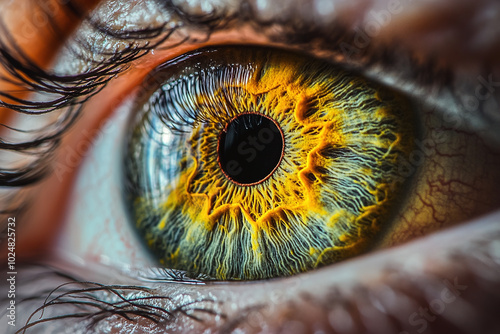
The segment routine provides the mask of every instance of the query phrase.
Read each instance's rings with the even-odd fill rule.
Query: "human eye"
[[[39,298],[36,303],[25,303],[39,308],[52,289],[65,282],[68,274],[77,279],[72,285],[58,287],[52,303],[45,304],[45,319],[60,315],[71,318],[83,314],[88,322],[74,325],[90,327],[96,332],[144,330],[163,331],[201,331],[206,327],[215,332],[289,332],[293,330],[348,333],[363,332],[422,332],[435,326],[449,328],[469,328],[468,332],[477,332],[459,318],[467,314],[471,323],[485,330],[496,323],[488,316],[498,303],[498,296],[487,299],[483,295],[498,291],[498,216],[493,215],[405,246],[374,253],[347,262],[289,278],[243,284],[203,282],[166,269],[147,270],[143,267],[154,266],[128,225],[119,189],[120,178],[115,178],[120,162],[122,141],[126,136],[126,115],[132,113],[130,104],[121,103],[152,69],[168,60],[207,45],[241,43],[242,35],[229,29],[207,36],[207,30],[199,29],[193,43],[175,45],[175,38],[167,50],[155,49],[155,54],[133,60],[136,66],[111,81],[102,92],[85,102],[82,117],[64,137],[58,151],[62,153],[53,165],[52,180],[38,188],[38,198],[49,193],[51,201],[69,196],[64,215],[55,204],[36,200],[28,213],[36,224],[48,218],[64,223],[62,239],[52,252],[52,260],[44,262],[56,266],[59,278],[35,267],[24,270],[22,289],[26,287],[38,271],[48,275],[44,287],[30,296]],[[485,105],[479,110],[490,111],[495,100],[493,91],[488,99],[480,99],[495,87],[495,61],[491,65],[492,75],[481,73],[480,77],[491,85],[478,86],[472,83],[472,92],[459,84],[469,80],[450,80],[446,71],[426,85],[425,75],[437,74],[435,70],[426,71],[427,62],[421,66],[393,64],[400,73],[391,72],[388,64],[397,60],[375,48],[382,40],[357,29],[338,30],[344,34],[352,34],[352,43],[338,43],[337,51],[328,46],[328,38],[317,38],[309,45],[311,36],[320,36],[321,28],[302,36],[285,25],[282,32],[272,30],[246,37],[250,43],[288,48],[279,38],[290,38],[289,47],[315,57],[338,62],[351,69],[426,102],[422,117],[427,122],[428,132],[444,134],[453,143],[443,142],[442,136],[424,142],[414,151],[419,153],[408,157],[408,174],[418,170],[423,180],[409,189],[418,199],[402,206],[399,216],[403,222],[392,228],[390,236],[380,240],[380,248],[393,246],[442,227],[476,219],[478,215],[496,210],[498,202],[495,188],[498,183],[495,125],[486,126],[481,115],[462,115],[455,104],[458,99],[445,95],[461,92]],[[256,11],[258,26],[270,27],[275,20],[272,13],[282,13],[277,17],[293,17],[292,7],[282,6],[278,12],[270,5]],[[205,15],[192,15],[197,24],[215,25],[213,17]],[[49,329],[61,331],[61,319],[45,323]],[[96,142],[84,155],[76,149],[83,140],[85,145]],[[85,260],[88,271],[71,260],[72,255]],[[63,192],[61,180],[68,180],[75,176],[74,183]],[[329,3],[318,1],[316,5],[324,11],[333,10]],[[462,59],[455,59],[457,66],[468,61],[466,52]],[[441,115],[444,105],[455,113]],[[428,203],[428,194],[434,195],[435,203]],[[133,34],[120,39],[127,41],[138,36]],[[36,332],[44,322],[30,328]],[[91,280],[96,283],[77,283],[83,280]],[[418,67],[420,75],[410,75]],[[120,10],[132,10],[126,4]],[[111,268],[121,268],[132,266],[115,272]],[[444,89],[455,84],[453,91]],[[427,173],[422,175],[421,168],[427,168]],[[58,306],[58,302],[74,307]],[[474,127],[465,126],[474,120]]]

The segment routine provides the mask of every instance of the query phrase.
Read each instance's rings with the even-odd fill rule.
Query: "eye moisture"
[[[270,118],[258,113],[244,113],[231,120],[219,136],[218,147],[218,157],[219,165],[226,177],[238,185],[243,185],[247,186],[257,184],[263,182],[275,171],[282,159],[284,151],[284,141],[283,134],[277,123]]]
[[[398,94],[325,62],[289,52],[265,48],[220,47],[199,50],[165,64],[154,73],[145,87],[153,87],[137,105],[138,112],[132,122],[125,158],[126,203],[138,232],[159,262],[167,267],[221,279],[258,279],[287,276],[321,267],[360,254],[373,244],[387,226],[402,194],[408,175],[401,172],[412,148],[415,137],[409,101]]]

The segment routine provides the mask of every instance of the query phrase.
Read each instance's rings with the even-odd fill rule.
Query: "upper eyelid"
[[[302,51],[307,50],[314,55],[325,56],[326,60],[337,62],[353,68],[374,79],[396,88],[414,97],[427,102],[430,106],[460,115],[467,112],[458,98],[477,87],[462,89],[464,82],[470,81],[470,77],[460,78],[455,75],[455,67],[447,67],[442,65],[443,60],[420,55],[417,61],[412,51],[404,48],[396,48],[393,43],[385,43],[374,36],[368,36],[368,44],[361,47],[357,44],[359,27],[370,18],[374,9],[379,13],[392,9],[388,2],[377,1],[370,6],[363,5],[364,1],[357,1],[353,6],[359,9],[359,17],[351,17],[352,23],[344,21],[341,15],[349,13],[350,8],[338,3],[336,9],[341,13],[331,13],[313,23],[307,21],[304,17],[318,15],[313,6],[306,6],[303,11],[280,11],[273,13],[280,16],[276,23],[277,17],[271,15],[266,18],[265,11],[269,11],[272,5],[260,10],[257,5],[251,1],[233,1],[238,5],[223,7],[213,7],[212,12],[199,14],[196,2],[178,8],[170,2],[162,3],[164,10],[177,13],[182,21],[181,26],[206,34],[207,40],[211,33],[220,29],[231,29],[245,23],[252,25],[271,42],[276,42],[285,48],[297,43]],[[358,47],[358,53],[352,57],[346,57],[345,46]],[[440,8],[440,15],[446,17],[449,10],[447,6]],[[445,31],[451,27],[453,23],[441,25],[440,30]],[[490,69],[485,68],[480,74],[486,77]],[[421,10],[418,4],[411,1],[407,3]],[[250,10],[242,12],[237,11],[238,6]],[[484,5],[476,11],[480,14],[488,4]],[[308,29],[303,29],[304,22],[309,24]],[[354,24],[356,20],[360,21],[357,29]],[[467,17],[464,24],[474,19]],[[482,109],[474,114],[485,114]],[[480,35],[482,30],[478,28],[476,34]],[[391,20],[397,19],[396,15],[392,15]],[[409,5],[403,9],[413,9]],[[290,5],[288,9],[296,7]],[[392,30],[385,26],[385,30]]]
[[[46,175],[46,161],[62,136],[76,120],[83,104],[92,96],[96,94],[113,78],[125,70],[130,63],[146,54],[151,49],[157,44],[146,45],[139,47],[135,43],[122,50],[105,55],[104,59],[94,63],[92,67],[80,73],[58,74],[51,69],[47,70],[42,69],[19,48],[10,32],[0,18],[0,29],[2,33],[0,39],[0,50],[3,55],[0,59],[0,64],[12,77],[2,80],[15,84],[19,91],[47,94],[49,100],[40,101],[27,99],[19,99],[7,92],[0,92],[7,99],[0,100],[0,106],[18,113],[29,115],[34,114],[48,114],[56,111],[60,112],[57,122],[40,130],[34,131],[29,139],[25,136],[21,139],[15,140],[9,140],[9,135],[2,134],[2,141],[0,145],[0,150],[15,151],[37,159],[27,161],[23,158],[15,169],[5,165],[0,167],[2,175],[0,186],[13,187],[23,187],[37,182]],[[146,28],[142,32],[135,30],[131,33],[147,41],[157,36],[157,30]],[[91,23],[95,30],[104,35],[119,40],[125,35],[117,36],[113,30]],[[165,35],[158,40],[162,42],[168,38],[172,29],[165,25],[158,28],[164,31]],[[30,133],[30,131],[5,126],[6,131]],[[17,208],[6,208],[1,212],[9,212]]]
[[[101,87],[115,75],[123,70],[122,65],[126,65],[135,60],[168,38],[174,30],[186,25],[193,24],[198,28],[203,24],[202,30],[207,29],[207,36],[213,31],[220,27],[228,26],[228,21],[234,19],[233,14],[226,16],[226,12],[218,16],[213,15],[209,16],[190,15],[184,12],[170,4],[169,10],[178,14],[185,22],[171,28],[167,21],[159,26],[147,27],[143,29],[117,30],[110,28],[95,20],[87,19],[96,32],[119,41],[134,39],[150,41],[162,34],[167,34],[151,45],[141,45],[139,42],[129,48],[120,51],[116,50],[111,52],[103,61],[83,73],[73,73],[69,76],[46,72],[32,66],[28,58],[18,64],[16,70],[33,80],[35,84],[23,82],[30,89],[38,89],[50,93],[54,93],[61,96],[54,100],[52,105],[45,104],[41,107],[33,106],[28,103],[6,104],[5,106],[15,109],[21,112],[47,112],[53,109],[63,107],[69,104],[74,104],[76,99],[80,97],[83,100],[95,92],[97,88]],[[287,32],[282,32],[277,36],[270,36],[270,39],[277,38],[283,39],[293,34],[293,41],[300,42],[296,36],[300,34],[298,29],[292,25],[293,33]],[[376,55],[367,60],[362,60],[362,65],[371,65],[379,63],[380,59],[375,60]],[[427,71],[429,66],[421,66],[418,70],[419,72],[426,71],[419,77],[428,77]],[[346,43],[345,37],[336,39],[336,44]],[[346,30],[335,34],[346,36],[350,32]],[[85,81],[91,82],[90,88],[80,84]],[[341,25],[328,28],[336,30],[343,30]],[[6,43],[2,43],[3,49],[9,49]],[[256,14],[255,19],[258,24],[265,24],[259,21]],[[42,82],[49,85],[36,85],[37,82]],[[368,46],[365,51],[372,52]],[[347,59],[348,65],[351,60]],[[88,59],[81,59],[87,62]],[[62,85],[62,89],[57,88]]]
[[[120,73],[132,62],[157,45],[155,43],[148,45],[139,43],[119,52],[112,52],[105,60],[84,73],[69,75],[58,75],[35,68],[35,72],[28,64],[21,62],[14,65],[1,59],[3,67],[13,66],[22,76],[26,76],[34,81],[35,85],[29,84],[24,88],[32,89],[41,88],[48,93],[52,92],[60,95],[52,104],[34,104],[30,101],[23,101],[15,105],[5,105],[21,112],[47,112],[67,106],[82,104],[91,96],[96,93],[112,78]],[[389,72],[387,63],[393,61],[395,57],[388,57],[388,54],[398,55],[388,47],[377,48],[370,45],[366,47],[357,59],[344,59],[344,65],[351,66],[380,81],[384,82],[384,78],[389,78],[405,91],[413,93],[420,92],[420,97],[425,96],[429,90],[437,92],[432,102],[440,108],[450,107],[450,100],[454,105],[455,112],[460,108],[456,98],[459,94],[448,87],[453,87],[450,71],[444,70],[438,75],[436,70],[432,66],[432,61],[417,64],[411,62],[411,54],[403,58],[402,65],[392,66],[392,73],[406,73],[407,77],[413,75],[417,77],[412,79],[426,78],[433,77],[429,82],[416,82],[404,77],[395,79],[386,73],[382,76],[380,72]],[[119,32],[95,22],[90,23],[100,34],[107,34],[113,39],[119,41],[128,40],[132,37],[141,37],[143,41],[156,40],[158,44],[166,40],[176,28],[192,25],[198,30],[206,31],[207,36],[218,29],[230,29],[232,17],[222,13],[220,17],[216,17],[216,11],[208,19],[204,16],[191,16],[177,8],[174,10],[185,22],[173,28],[166,23],[157,27],[147,27],[143,30],[137,29]],[[3,149],[17,149],[22,151],[26,147],[30,149],[58,140],[65,131],[61,130],[38,138],[36,142],[26,143],[5,143]],[[334,37],[334,47],[330,49],[330,58],[339,58],[339,51],[338,47],[357,36],[348,29],[336,24],[332,27],[337,33]],[[278,35],[268,35],[270,40],[295,36],[290,39],[300,42],[296,35],[298,31],[293,25],[288,27],[291,31],[284,30]],[[316,39],[313,44],[313,54],[324,52],[327,48]],[[31,183],[26,177],[15,185]],[[329,42],[331,46],[332,39],[325,38],[323,42]],[[74,109],[68,107],[68,113],[75,113]],[[80,82],[88,82],[88,86],[82,86]],[[288,40],[283,40],[282,44],[287,44]],[[259,21],[255,15],[255,22]],[[158,33],[163,30],[163,35]],[[7,49],[6,45],[1,46]],[[405,67],[406,71],[401,71]]]
[[[319,24],[309,28],[309,33],[303,34],[301,29],[296,26],[297,18],[288,13],[287,19],[282,19],[282,31],[275,35],[269,32],[263,32],[269,35],[269,39],[286,39],[285,42],[305,43],[311,36],[310,32],[323,32],[325,27],[333,32],[334,37],[327,40],[327,42],[334,45],[331,49],[336,57],[340,56],[341,60],[349,65],[355,63],[372,67],[382,64],[388,57],[388,47],[374,51],[370,42],[370,37],[367,45],[361,47],[357,44],[355,39],[359,37],[350,29],[339,23]],[[211,32],[223,27],[231,27],[230,22],[239,16],[233,12],[227,13],[223,10],[219,12],[215,10],[209,14],[198,15],[185,12],[171,3],[163,4],[165,11],[178,14],[179,18],[171,20],[181,22],[174,26],[170,26],[171,22],[167,21],[157,26],[146,26],[140,29],[134,28],[130,30],[118,30],[107,26],[91,17],[87,20],[97,33],[101,33],[118,41],[136,39],[153,40],[163,33],[167,35],[158,39],[158,45],[176,29],[185,26],[194,26],[200,30],[205,30],[208,37]],[[102,63],[98,63],[86,73],[74,74],[69,78],[63,75],[59,76],[52,73],[40,72],[42,78],[34,78],[36,82],[42,79],[59,84],[69,90],[58,90],[54,87],[46,87],[36,86],[32,88],[44,88],[49,92],[53,91],[64,96],[65,93],[72,96],[72,100],[80,95],[84,98],[92,92],[84,93],[82,88],[78,88],[83,80],[97,82],[96,86],[103,86],[111,76],[119,73],[121,64],[125,65],[143,55],[138,48],[145,52],[157,45],[142,45],[138,43],[133,46],[133,51],[126,48],[120,51],[114,50],[108,58],[103,61],[106,66],[114,69],[102,69]],[[418,79],[427,78],[435,72],[430,61],[412,71],[418,73]],[[251,13],[241,18],[248,20],[248,16],[252,17],[253,22],[259,25],[269,25],[268,21],[262,20],[262,11],[254,9]],[[345,46],[358,47],[359,57],[345,58]],[[29,111],[35,108],[26,105],[24,109],[22,105],[6,105],[22,111]],[[20,71],[32,78],[29,67],[25,66]],[[59,103],[56,107],[61,107],[70,102],[68,97],[66,103]],[[394,66],[396,70],[398,73],[401,66]],[[359,5],[362,1],[357,1],[360,9],[364,6]],[[321,44],[323,51],[328,48]],[[2,48],[8,49],[4,42]],[[388,61],[392,62],[396,59],[392,58]],[[368,55],[370,59],[363,59]],[[98,76],[91,76],[94,72]],[[105,75],[109,78],[102,79]],[[439,75],[443,78],[447,75]],[[250,1],[248,6],[252,7]],[[380,53],[385,53],[381,57]],[[242,6],[246,3],[242,2]]]

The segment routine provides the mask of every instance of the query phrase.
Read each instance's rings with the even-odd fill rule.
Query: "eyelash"
[[[163,329],[179,317],[187,317],[201,323],[207,320],[204,315],[223,320],[218,327],[222,333],[230,332],[243,321],[252,309],[262,309],[268,311],[265,304],[251,304],[235,313],[226,313],[225,309],[220,307],[226,300],[219,300],[216,294],[208,298],[187,299],[176,299],[175,295],[166,296],[163,281],[150,287],[129,285],[108,285],[80,280],[53,267],[42,265],[29,265],[19,269],[24,277],[19,291],[30,291],[34,286],[36,292],[31,296],[20,298],[19,306],[23,305],[25,310],[29,310],[30,320],[15,333],[22,333],[33,327],[37,329],[47,323],[56,327],[61,319],[80,319],[89,321],[87,332],[102,332],[93,330],[104,326],[116,316],[124,319],[121,325],[141,326],[140,319],[149,320],[143,328],[149,328],[150,324],[163,324]],[[424,272],[415,272],[415,267],[399,268],[385,264],[383,285],[360,283],[350,288],[337,285],[325,286],[324,299],[317,299],[314,295],[303,294],[297,297],[309,305],[330,311],[338,307],[344,309],[349,317],[356,317],[359,313],[358,305],[364,305],[377,319],[388,320],[395,326],[408,328],[406,313],[408,306],[413,306],[411,312],[418,310],[418,305],[430,305],[435,296],[441,296],[448,287],[443,282],[457,283],[466,287],[469,294],[460,295],[460,302],[477,311],[466,315],[467,323],[480,325],[480,329],[489,325],[481,322],[482,316],[490,314],[489,321],[494,321],[495,299],[498,282],[495,278],[498,271],[498,263],[491,252],[500,232],[496,229],[471,242],[448,251],[437,263],[446,263],[447,267],[426,268]],[[293,317],[303,311],[300,305],[288,307],[289,317]],[[395,303],[394,299],[402,299],[407,301],[402,308],[390,307],[401,303]],[[491,303],[482,303],[480,296],[489,296]],[[66,307],[72,303],[79,305],[78,309],[72,310]],[[383,300],[382,295],[387,292],[393,297]],[[451,326],[463,324],[463,322],[452,322]],[[43,301],[41,307],[32,303]],[[439,253],[438,259],[444,255]],[[61,326],[66,324],[63,320]]]
[[[155,324],[172,322],[179,316],[185,316],[197,321],[202,320],[191,312],[208,314],[224,318],[224,314],[220,314],[214,309],[209,307],[205,304],[213,304],[214,300],[204,299],[184,302],[174,301],[171,297],[155,294],[154,289],[142,286],[126,285],[107,285],[99,283],[79,280],[71,275],[47,266],[38,265],[29,267],[31,271],[36,271],[30,277],[28,273],[22,284],[29,284],[36,280],[40,284],[46,280],[64,282],[56,286],[38,290],[37,294],[21,300],[21,303],[36,301],[43,301],[42,305],[33,312],[25,325],[16,332],[23,333],[32,327],[37,327],[47,322],[53,322],[62,318],[81,319],[88,322],[86,328],[91,333],[102,321],[116,316],[130,322],[139,322],[141,318]],[[75,306],[76,313],[67,312],[67,305]],[[155,305],[165,304],[166,300],[170,304],[168,308]],[[40,319],[35,317],[40,313]],[[64,312],[58,316],[57,312]]]
[[[419,90],[420,99],[430,91],[437,91],[444,87],[457,87],[459,83],[455,77],[453,69],[440,66],[431,58],[417,60],[406,50],[397,49],[394,45],[379,45],[370,42],[366,47],[357,49],[357,53],[345,56],[345,45],[356,45],[356,33],[349,28],[336,24],[321,27],[312,25],[305,27],[292,17],[281,17],[279,22],[272,20],[260,20],[247,1],[242,0],[238,8],[246,10],[235,11],[231,14],[215,9],[208,14],[194,15],[184,11],[170,0],[159,3],[166,11],[175,15],[180,23],[173,27],[167,27],[167,23],[142,29],[121,31],[113,29],[105,24],[90,17],[84,19],[94,31],[122,42],[130,42],[124,50],[102,54],[104,59],[94,63],[93,67],[87,72],[74,75],[59,75],[42,69],[32,62],[15,44],[4,23],[0,21],[0,31],[3,36],[0,40],[0,65],[15,79],[3,79],[16,83],[20,90],[57,96],[48,102],[20,100],[4,92],[0,94],[12,102],[0,101],[0,106],[22,114],[46,114],[59,111],[64,114],[61,120],[49,134],[50,126],[34,140],[23,142],[9,142],[3,138],[0,142],[0,150],[12,151],[38,157],[35,161],[16,169],[0,167],[0,187],[23,187],[36,183],[49,174],[47,163],[57,146],[62,135],[74,124],[80,113],[81,107],[87,100],[97,93],[112,79],[127,69],[128,65],[167,40],[178,29],[187,26],[192,27],[206,34],[205,40],[209,39],[212,33],[218,30],[231,28],[241,22],[248,23],[267,37],[270,42],[277,42],[284,45],[297,45],[299,50],[313,50],[309,53],[327,59],[334,59],[341,65],[381,81],[380,72],[384,72],[408,92]],[[68,12],[84,17],[74,2],[70,1],[65,5]],[[451,88],[452,103],[460,107],[459,99],[460,93]],[[178,44],[186,42],[196,43],[202,41],[194,37],[187,36]],[[481,105],[476,116],[483,116],[486,121]],[[449,100],[437,108],[449,108]],[[13,210],[3,209],[0,213],[5,213]]]
[[[4,80],[17,86],[18,90],[34,93],[41,92],[45,95],[54,97],[47,102],[17,98],[9,93],[1,92],[0,106],[20,114],[37,115],[61,112],[63,117],[56,123],[46,127],[42,133],[32,132],[37,137],[30,141],[10,142],[3,138],[0,142],[0,150],[21,153],[37,159],[15,169],[0,167],[0,187],[25,187],[40,181],[49,174],[48,162],[57,147],[62,136],[78,119],[83,104],[102,89],[112,79],[127,69],[130,63],[140,58],[167,40],[180,25],[175,27],[167,27],[167,23],[154,27],[136,30],[117,31],[91,18],[84,18],[96,32],[120,41],[137,41],[134,43],[130,42],[124,50],[102,54],[104,59],[94,63],[90,71],[73,75],[61,75],[41,69],[17,46],[4,23],[0,20],[0,65],[12,77]],[[205,25],[209,34],[214,30],[225,25],[225,18],[210,16],[191,17],[174,6],[170,1],[165,6],[191,24]],[[4,214],[19,211],[22,205],[16,204],[12,208],[5,204],[0,212]],[[82,14],[74,11],[75,5],[70,1],[66,5],[67,12],[78,13],[83,19]],[[25,132],[20,129],[16,129],[2,124],[4,128],[17,132]],[[187,36],[181,43],[189,39]],[[7,199],[15,203],[15,200]]]
[[[55,94],[61,97],[48,103],[28,100],[15,101],[21,104],[0,102],[0,107],[5,107],[19,113],[31,115],[65,111],[64,121],[52,133],[44,135],[32,141],[13,143],[0,140],[0,151],[15,151],[38,155],[38,160],[26,167],[17,170],[0,168],[0,187],[24,187],[38,182],[48,175],[47,162],[58,145],[60,139],[76,121],[80,113],[82,105],[91,97],[96,94],[113,78],[126,70],[128,64],[144,55],[150,50],[168,39],[173,31],[165,26],[140,30],[117,32],[97,22],[90,22],[96,31],[122,41],[157,39],[154,44],[143,46],[131,45],[117,56],[109,58],[96,64],[91,71],[73,76],[59,76],[39,68],[17,48],[0,38],[0,66],[11,71],[20,83],[19,87],[31,92],[42,91],[47,94]],[[116,315],[126,319],[128,315],[135,315],[156,322],[168,319],[173,311],[188,316],[179,305],[174,311],[161,308],[153,308],[151,299],[169,298],[152,295],[144,298],[146,311],[136,309],[126,310],[126,306],[134,306],[128,298],[123,299],[125,306],[108,304],[107,300],[94,299],[95,307],[112,306],[106,312],[100,311],[86,315],[93,321],[91,325],[97,325],[100,320]],[[310,45],[311,36],[317,39],[313,50],[329,50],[333,53],[342,54],[341,50],[331,45],[339,45],[340,40],[350,40],[354,37],[340,27],[334,36],[325,37],[322,31],[311,29],[297,37],[299,30],[288,26],[289,31],[284,31],[274,36],[269,33],[270,40],[283,42],[283,38],[303,46]],[[425,88],[446,86],[453,82],[452,71],[448,69],[438,69],[433,61],[429,60],[424,64],[419,64],[408,55],[410,66],[397,65],[395,71],[402,69],[409,71],[403,77],[417,81],[418,86]],[[208,36],[217,29],[229,26],[232,18],[223,18],[215,13],[204,16],[190,16],[174,6],[169,0],[164,5],[173,9],[184,21],[195,26],[204,26]],[[375,67],[379,65],[385,68],[399,61],[402,54],[395,50],[391,52],[384,48],[366,48],[356,57],[365,66]],[[79,285],[91,284],[92,288],[70,290],[62,293],[80,293],[88,298],[87,289],[106,293],[116,293],[116,289],[125,291],[127,286],[109,286],[91,282],[82,282],[61,272],[54,271],[49,273]],[[28,299],[44,300],[48,294],[66,286],[71,283],[64,283],[54,290],[41,292],[36,296]],[[151,289],[135,286],[128,286],[133,293],[152,293]],[[0,36],[9,39],[9,33],[0,21]],[[55,304],[47,302],[41,306],[40,312]],[[197,310],[217,315],[214,311],[207,308],[200,308]],[[8,213],[22,206],[0,210],[0,213]],[[78,300],[69,294],[67,301],[73,303]],[[255,22],[260,27],[272,24],[264,22]],[[44,318],[40,322],[50,322],[51,318]],[[360,65],[356,66],[348,63],[360,72]],[[10,56],[17,53],[18,59]],[[0,92],[3,97],[10,97]],[[71,317],[71,313],[63,315]],[[316,36],[322,36],[320,41]],[[51,300],[57,300],[60,295]],[[181,276],[180,281],[185,282]],[[167,276],[162,273],[161,277]]]

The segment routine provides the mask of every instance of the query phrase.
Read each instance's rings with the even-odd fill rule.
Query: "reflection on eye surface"
[[[119,148],[124,130],[112,126],[124,123],[117,114],[131,111],[125,106],[116,109],[116,101],[145,76],[153,66],[146,60],[158,65],[187,50],[173,49],[145,56],[141,65],[118,76],[99,94],[85,103],[79,120],[65,136],[58,150],[66,154],[86,136],[89,142],[88,130],[99,125],[98,116],[92,121],[91,115],[106,115],[108,109],[118,110],[108,118],[111,125],[103,130],[79,166],[78,176],[69,191],[71,195],[63,220],[66,226],[63,231],[79,238],[63,242],[54,249],[51,264],[75,278],[120,286],[101,286],[85,296],[93,303],[83,306],[77,288],[92,289],[92,285],[78,284],[58,290],[59,301],[67,302],[65,306],[53,304],[46,307],[45,317],[83,313],[89,316],[88,321],[77,324],[70,316],[64,324],[60,320],[43,323],[46,332],[74,332],[89,325],[97,332],[163,331],[200,331],[206,327],[215,332],[230,332],[241,328],[247,332],[267,332],[316,331],[345,333],[366,332],[386,333],[438,331],[467,332],[494,332],[498,326],[491,313],[498,305],[498,214],[422,240],[404,247],[379,252],[337,265],[290,278],[245,284],[228,284],[182,285],[158,281],[182,277],[167,270],[158,272],[146,282],[142,271],[117,272],[115,277],[96,263],[117,267],[121,262],[140,269],[143,256],[124,230],[120,205],[115,203],[120,194],[113,182],[114,170],[100,167],[113,164],[100,145],[108,143],[108,148]],[[396,237],[380,240],[380,248],[390,246],[454,223],[475,219],[480,214],[496,210],[498,205],[495,188],[498,183],[498,156],[495,152],[496,142],[476,133],[474,128],[461,128],[460,119],[443,116],[437,109],[429,108],[421,117],[426,127],[421,141],[409,156],[404,174],[420,168],[417,181],[410,191],[416,196],[403,205],[397,215],[403,223],[394,229]],[[49,274],[34,287],[29,277],[45,270],[32,267],[25,270],[22,279],[18,276],[18,292],[23,296],[39,296],[40,300],[26,306],[26,313],[41,305],[50,291],[68,279]],[[72,172],[59,166],[76,169],[62,157],[54,162],[53,184],[46,180],[30,192],[36,196],[62,185],[56,175],[68,179]],[[83,271],[67,259],[68,255],[83,258],[90,270]],[[111,253],[104,246],[114,239],[129,246]],[[33,202],[29,217],[42,217],[35,220],[42,223],[44,215],[36,212],[37,203]],[[126,289],[129,284],[145,286],[146,290]],[[497,63],[491,66],[492,81],[496,80]],[[27,221],[25,213],[17,215],[16,222]],[[138,303],[123,305],[119,296]],[[27,331],[43,332],[39,324]],[[242,44],[233,34],[228,42]],[[19,250],[23,238],[19,232],[17,239]],[[131,320],[120,318],[120,314],[129,315]],[[435,203],[429,202],[427,195],[432,195]],[[193,43],[191,49],[197,49],[199,44]],[[18,317],[24,312],[18,307]],[[80,306],[78,311],[69,305]],[[150,307],[159,304],[160,310]],[[72,234],[76,227],[80,233]],[[379,40],[373,37],[372,44]]]

